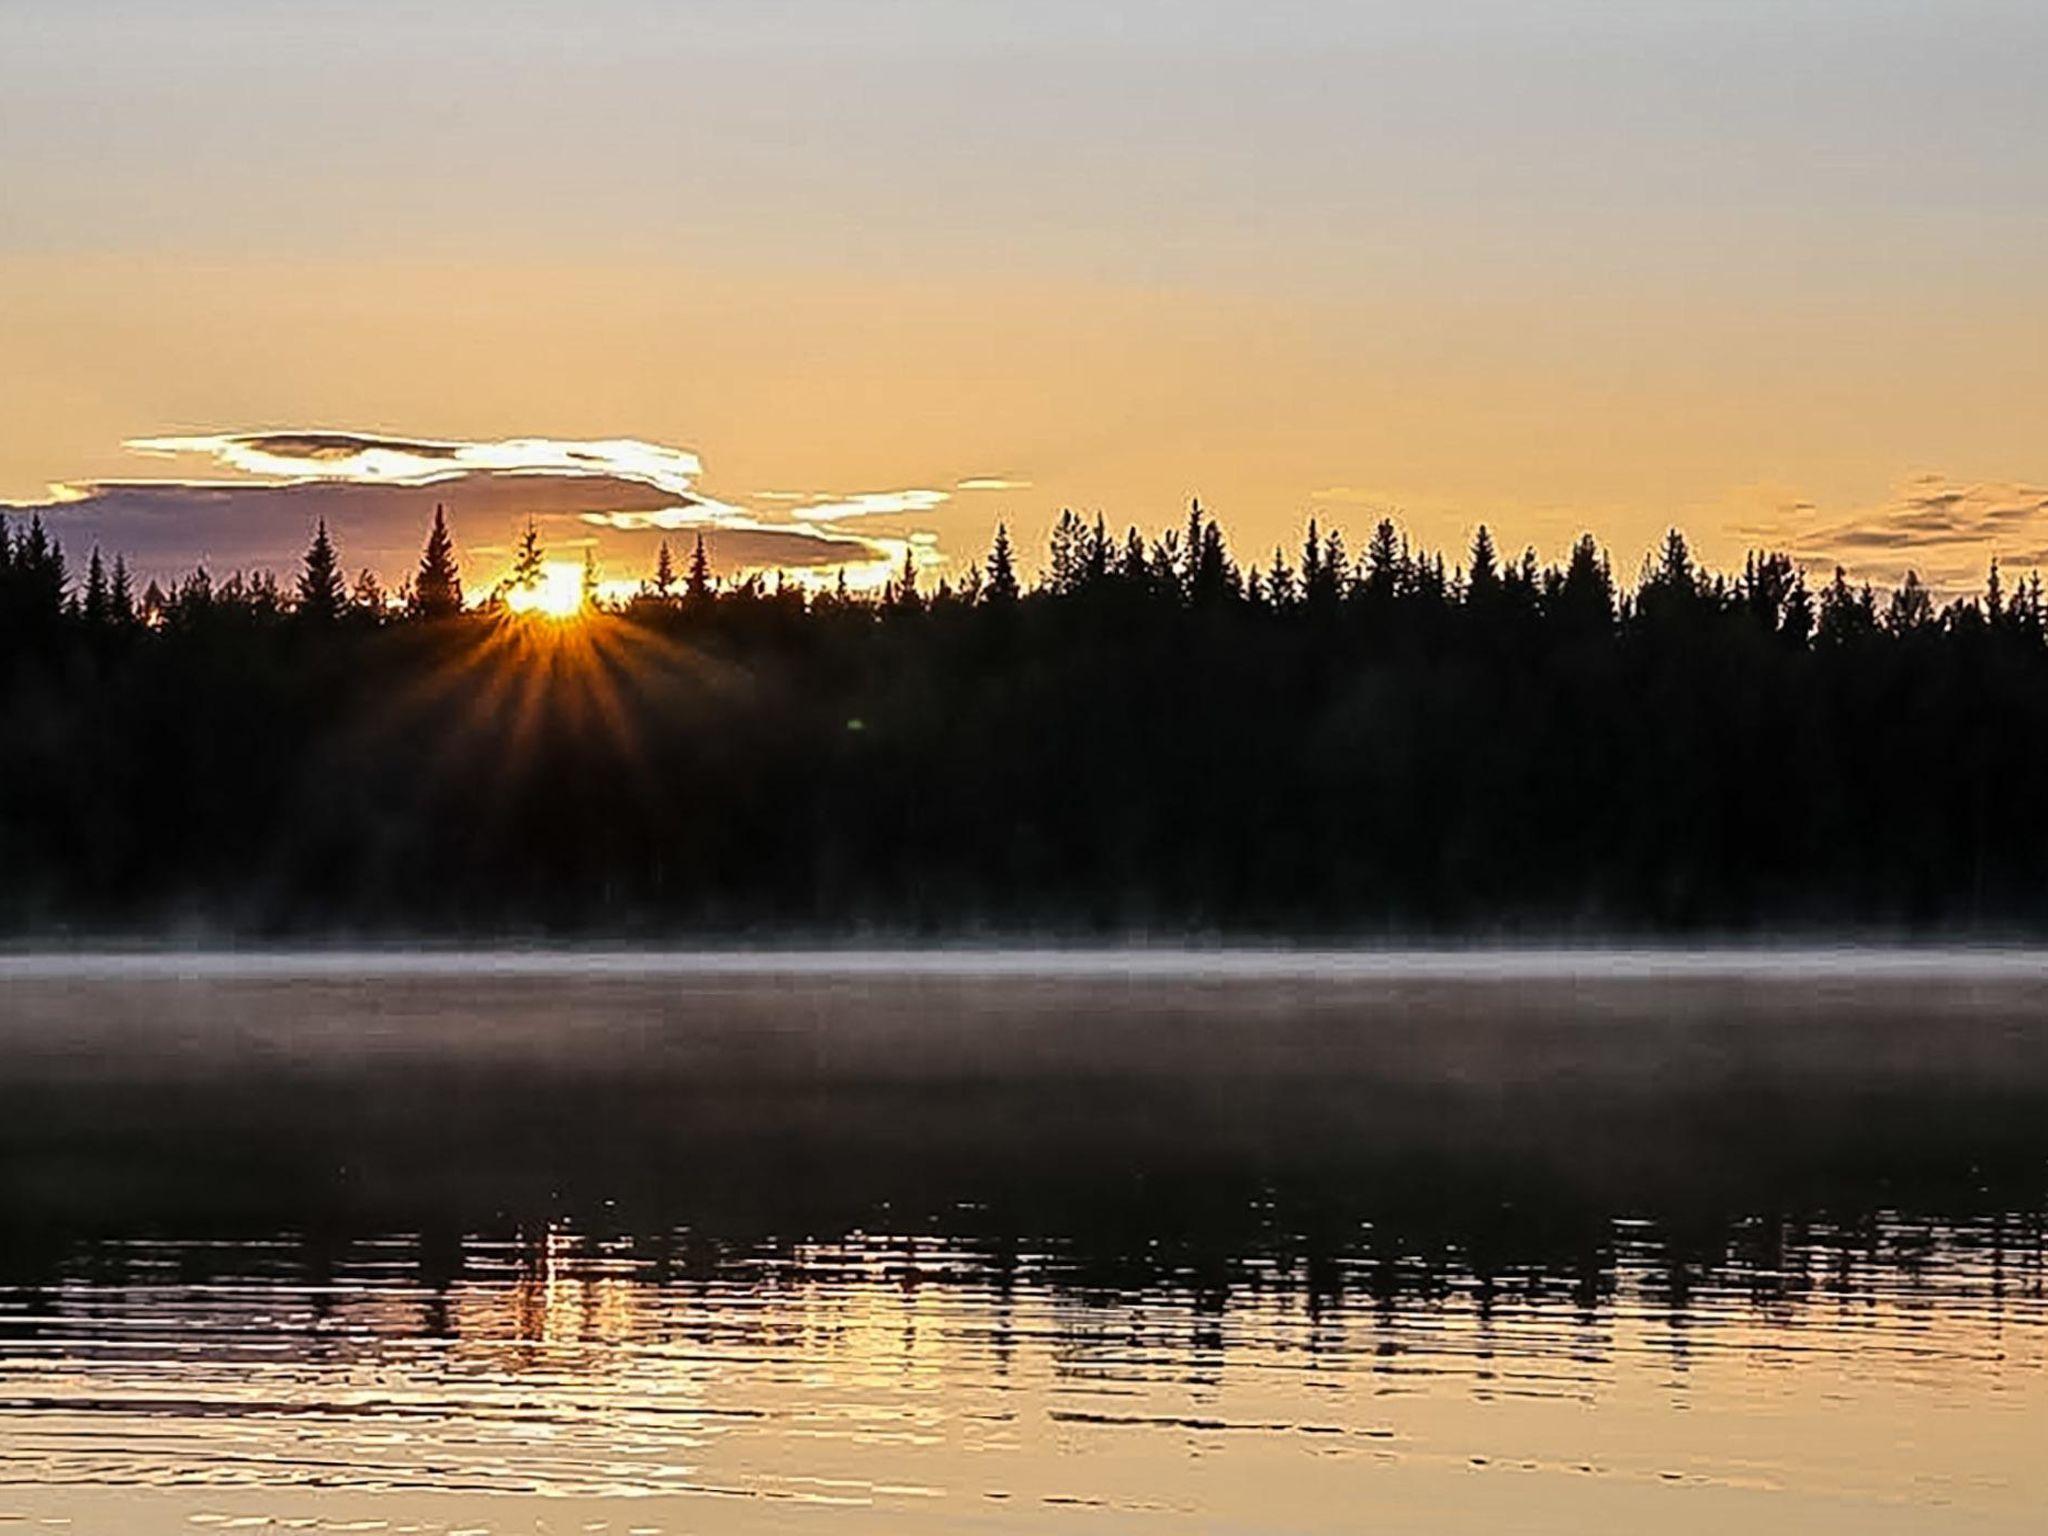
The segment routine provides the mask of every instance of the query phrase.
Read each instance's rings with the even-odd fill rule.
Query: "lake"
[[[938,1531],[2035,1531],[2047,1501],[2048,956],[2025,952],[956,953],[0,956],[0,1529],[465,1532]]]

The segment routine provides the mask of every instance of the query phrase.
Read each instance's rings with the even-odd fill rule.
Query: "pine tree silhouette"
[[[386,615],[388,605],[386,594],[380,580],[372,569],[365,567],[360,571],[350,594],[350,608],[371,621],[381,621]]]
[[[1086,528],[1072,509],[1063,509],[1048,536],[1048,585],[1053,592],[1064,594],[1079,590],[1085,579],[1086,561]]]
[[[433,522],[414,581],[411,597],[411,612],[422,618],[450,617],[461,612],[463,600],[459,569],[443,506],[437,504]]]
[[[889,606],[904,610],[913,610],[923,607],[917,589],[917,574],[914,548],[906,546],[902,565],[896,579],[887,585],[885,600]]]
[[[109,618],[111,610],[109,586],[99,547],[95,545],[90,553],[87,577],[81,605],[82,615],[87,622],[95,626],[103,625]]]
[[[69,587],[69,580],[60,543],[47,534],[40,515],[32,515],[27,534],[18,541],[14,556],[15,573],[24,614],[32,624],[46,626],[57,621],[63,612]]]
[[[537,589],[543,577],[544,559],[535,520],[529,516],[516,553],[509,583],[514,589]]]
[[[340,616],[345,602],[345,589],[337,555],[323,518],[318,522],[315,535],[304,557],[302,569],[297,585],[298,611],[303,617],[316,622],[329,622]]]
[[[1487,528],[1448,564],[1384,522],[1354,565],[1326,521],[1254,574],[1237,565],[1218,522],[1203,511],[1154,539],[1070,518],[1041,582],[999,525],[979,575],[933,585],[926,544],[898,548],[885,595],[747,578],[691,648],[665,643],[672,616],[650,600],[604,619],[605,669],[555,668],[531,646],[491,646],[465,625],[429,626],[421,590],[455,560],[439,513],[404,614],[380,615],[372,576],[338,624],[286,623],[335,595],[340,565],[324,524],[284,596],[266,572],[159,577],[136,602],[125,562],[94,550],[73,585],[46,526],[0,516],[0,846],[13,861],[0,888],[0,934],[33,891],[36,920],[149,920],[173,908],[231,915],[275,900],[311,924],[349,921],[368,890],[399,924],[601,925],[613,914],[768,931],[830,912],[906,925],[1155,922],[1221,932],[1547,931],[1610,918],[1633,931],[1767,932],[1785,921],[2048,931],[2048,834],[2030,830],[2048,753],[2048,619],[2038,578],[1996,566],[1973,594],[1905,577],[1894,591],[1809,578],[1789,556],[1758,551],[1726,576],[1699,565],[1680,535],[1663,539],[1625,589],[1590,535],[1554,564],[1506,559]],[[446,684],[463,717],[451,731],[386,730],[394,706]],[[655,564],[657,587],[712,596],[707,540]],[[504,822],[596,829],[630,802],[641,819],[629,832],[496,837]],[[417,855],[392,847],[388,810],[432,797]],[[348,774],[312,842],[298,834],[307,785]],[[131,849],[115,878],[94,861],[90,827],[112,828]],[[632,788],[689,783],[688,815]],[[700,649],[746,688],[699,687]],[[519,565],[551,577],[529,520]]]
[[[115,623],[125,627],[133,624],[136,618],[135,601],[131,580],[123,556],[116,555],[110,592],[111,615]]]
[[[1468,600],[1482,604],[1492,601],[1500,594],[1501,582],[1497,556],[1491,534],[1486,525],[1480,524],[1477,529],[1470,551],[1470,567],[1467,579]]]
[[[1012,605],[1019,599],[1020,591],[1013,551],[1006,524],[999,522],[989,554],[986,578],[982,590],[983,601],[994,606]]]
[[[696,537],[688,569],[686,592],[692,603],[700,604],[711,597],[713,588],[712,576],[703,536],[700,532]]]
[[[668,598],[671,594],[676,580],[672,554],[668,541],[664,539],[660,542],[652,583],[653,590],[659,597]]]
[[[1935,616],[1932,598],[1915,571],[1908,569],[1900,586],[1893,594],[1886,613],[1885,626],[1893,635],[1905,635],[1928,626]]]
[[[1574,544],[1563,576],[1556,584],[1550,606],[1563,634],[1575,638],[1603,635],[1611,630],[1615,617],[1614,587],[1609,563],[1590,534],[1585,534]]]

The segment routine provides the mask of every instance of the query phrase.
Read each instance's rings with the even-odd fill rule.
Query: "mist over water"
[[[1542,1530],[2031,1530],[2048,1488],[2032,1449],[2048,1399],[2048,964],[2013,950],[1995,954],[943,955],[150,955],[0,958],[0,1517],[94,1530],[200,1529],[265,1519],[358,1530]]]

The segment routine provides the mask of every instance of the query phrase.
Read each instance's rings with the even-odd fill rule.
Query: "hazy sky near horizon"
[[[584,0],[584,4],[0,0],[0,500],[35,504],[63,482],[72,533],[230,564],[291,559],[312,506],[287,463],[256,472],[216,449],[138,458],[128,439],[330,429],[438,444],[633,440],[690,452],[702,463],[660,525],[606,474],[586,507],[550,480],[554,542],[593,538],[614,575],[630,574],[662,532],[709,523],[771,560],[778,540],[855,539],[863,558],[971,559],[1003,516],[1032,544],[1062,504],[1156,528],[1200,494],[1249,555],[1297,536],[1310,513],[1355,530],[1392,511],[1425,542],[1460,547],[1479,520],[1548,556],[1590,527],[1627,567],[1673,521],[1722,561],[1764,541],[1881,577],[1907,566],[1957,581],[1990,557],[2048,565],[2048,6],[2016,0],[1362,0],[1258,5],[897,0]],[[502,464],[441,485],[465,542],[488,568],[515,515]],[[359,487],[345,531],[376,558],[417,545],[417,487]],[[242,494],[102,481],[246,480]]]

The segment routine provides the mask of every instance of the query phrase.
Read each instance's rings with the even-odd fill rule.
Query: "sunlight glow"
[[[550,562],[543,567],[539,581],[533,585],[511,588],[505,592],[505,605],[514,612],[564,620],[578,616],[584,607],[583,568],[575,563]]]

